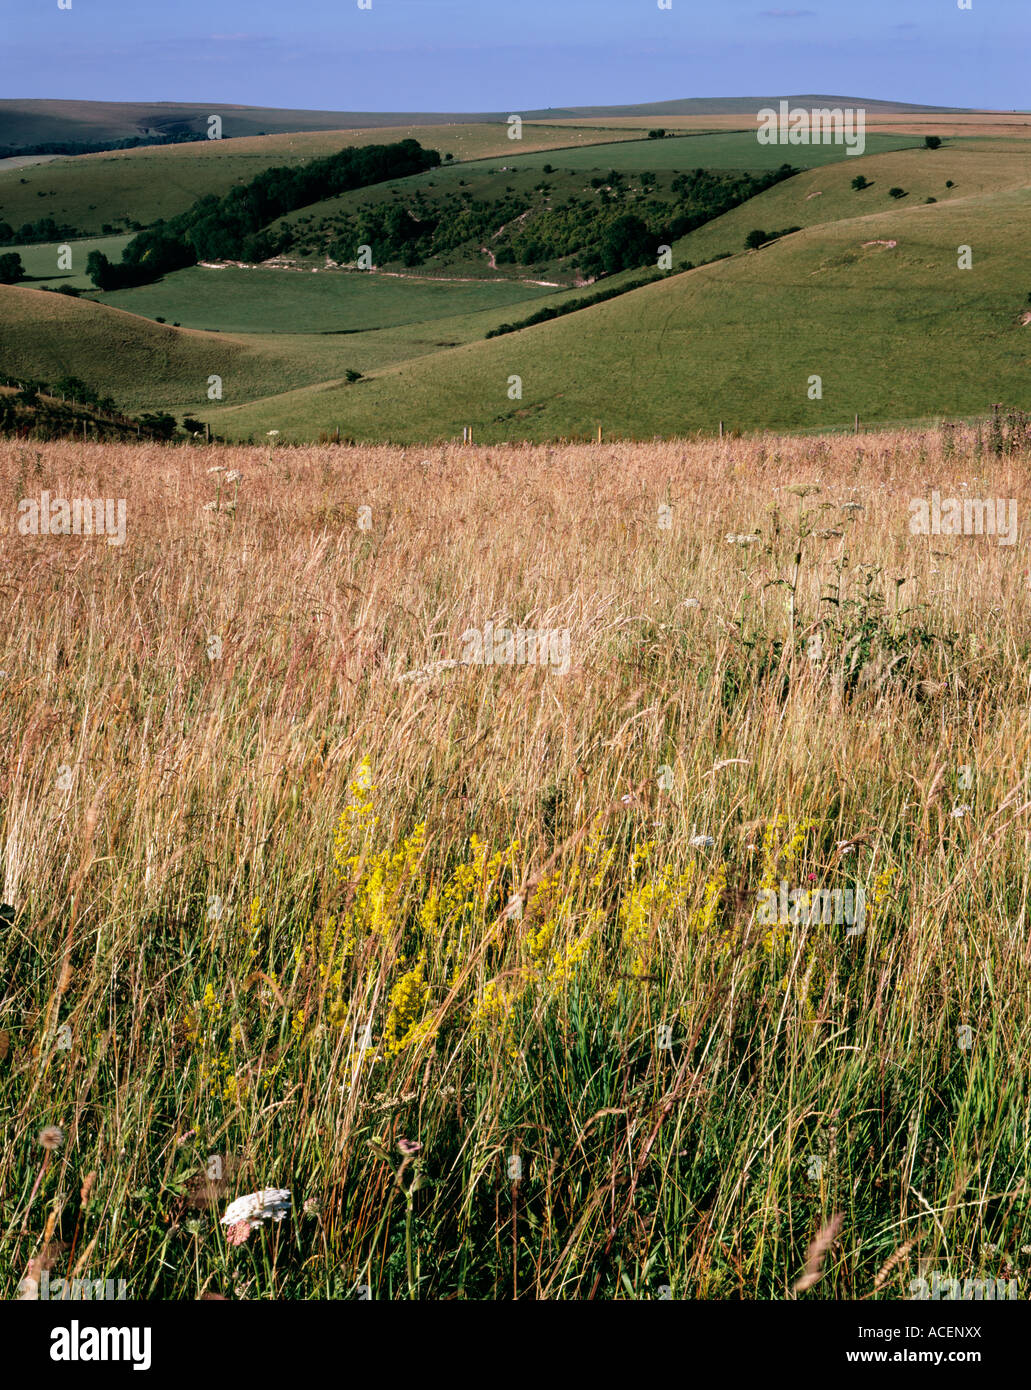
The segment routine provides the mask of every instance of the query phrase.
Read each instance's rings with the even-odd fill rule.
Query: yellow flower
[[[727,882],[727,865],[721,861],[712,875],[704,885],[702,905],[691,914],[689,921],[689,930],[702,934],[709,934],[714,928]]]
[[[388,1054],[392,1055],[400,1052],[425,1035],[419,1028],[429,994],[429,985],[424,978],[426,956],[422,953],[413,969],[404,974],[393,987],[389,996],[389,1010],[384,1029],[384,1043]]]
[[[514,1031],[514,1012],[527,987],[528,981],[525,977],[517,976],[504,985],[497,980],[491,980],[486,984],[481,1001],[473,1013],[470,1022],[474,1038],[483,1038],[493,1031],[510,1058],[517,1059],[519,1052]]]
[[[548,983],[562,986],[567,984],[575,978],[576,971],[586,956],[592,943],[599,913],[594,921],[581,935],[576,941],[568,944],[563,951],[555,953],[553,957],[553,967],[547,977]]]

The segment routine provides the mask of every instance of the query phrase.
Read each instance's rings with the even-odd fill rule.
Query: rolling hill
[[[16,227],[44,216],[74,227],[80,235],[100,236],[106,223],[120,231],[134,222],[144,225],[179,214],[205,194],[223,194],[235,183],[244,183],[271,166],[294,166],[348,147],[414,139],[424,146],[453,154],[456,161],[510,155],[516,142],[509,141],[507,124],[468,124],[413,127],[320,131],[227,140],[209,140],[49,159],[29,165],[14,163],[0,169],[0,219]],[[524,152],[641,139],[640,131],[540,126],[526,126],[517,150]]]
[[[204,138],[210,114],[217,113],[222,117],[224,134],[229,137],[321,131],[502,122],[512,113],[505,111],[471,113],[355,112],[272,108],[230,104],[107,102],[64,100],[7,99],[0,100],[0,149],[60,141],[104,141],[163,134],[184,126]],[[549,108],[520,112],[525,120],[620,118],[663,116],[748,115],[782,97],[761,97],[677,99],[644,104]],[[961,108],[937,107],[842,96],[798,95],[787,98],[794,106],[861,106],[871,112],[909,114],[960,112]]]
[[[478,442],[588,435],[601,423],[610,434],[643,437],[714,429],[720,419],[743,428],[819,429],[845,426],[855,414],[879,422],[982,411],[993,401],[1031,407],[1031,335],[1021,321],[1028,293],[1024,227],[1031,210],[1031,189],[1012,189],[939,204],[905,207],[811,227],[765,248],[679,275],[557,321],[383,370],[356,387],[325,386],[208,413],[218,431],[238,438],[277,427],[285,438],[310,438],[315,429],[339,426],[349,437],[407,442],[452,437],[471,424]],[[973,269],[957,269],[957,247],[976,247]],[[808,383],[814,374],[823,378],[823,399],[809,400]],[[513,376],[522,379],[522,399],[509,399]]]

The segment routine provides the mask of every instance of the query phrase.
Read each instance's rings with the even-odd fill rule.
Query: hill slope
[[[93,101],[0,99],[0,148],[59,141],[103,141],[162,134],[184,126],[205,137],[209,115],[220,114],[226,137],[308,131],[438,125],[504,121],[511,112],[469,113],[357,112],[270,108],[228,104],[100,102]],[[753,114],[762,106],[779,103],[779,97],[691,98],[625,106],[567,107],[519,113],[526,119],[585,117],[629,117],[642,115]],[[897,111],[901,113],[955,112],[964,108],[935,107],[850,97],[805,95],[785,98],[794,106],[856,106],[872,111]]]
[[[297,353],[277,352],[271,343],[173,328],[92,302],[21,287],[0,286],[0,323],[4,324],[0,347],[0,372],[8,376],[51,383],[63,376],[77,376],[105,394],[111,395],[121,409],[194,408],[207,403],[208,377],[221,376],[226,400],[249,398],[282,388],[285,380],[296,386],[313,380],[320,373],[304,368]]]
[[[353,438],[412,441],[456,436],[469,423],[480,442],[589,434],[599,422],[610,432],[639,438],[715,427],[720,418],[743,428],[831,428],[847,424],[855,412],[872,421],[979,412],[994,400],[1031,408],[1031,329],[1020,324],[1028,293],[1025,226],[1031,211],[1031,189],[1016,189],[930,206],[918,206],[812,227],[761,250],[682,274],[563,319],[384,370],[356,388],[323,386],[208,415],[219,432],[239,437],[277,427],[285,438],[310,438],[317,429],[338,426]],[[957,269],[959,245],[976,248],[972,270]],[[809,380],[822,377],[823,399],[809,400]],[[509,399],[513,376],[522,378],[522,399]]]

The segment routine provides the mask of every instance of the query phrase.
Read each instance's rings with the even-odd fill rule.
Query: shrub
[[[931,150],[935,150],[941,147],[942,142],[940,137],[929,135],[925,137],[925,148]]]
[[[853,179],[851,184],[852,190],[860,191],[870,186],[869,182],[864,175],[859,174]]]
[[[895,199],[900,199],[907,196],[907,191],[897,186],[889,189],[889,195]]]

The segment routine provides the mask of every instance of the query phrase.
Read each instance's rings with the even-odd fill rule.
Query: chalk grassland
[[[814,1234],[840,1212],[844,1223],[807,1298],[905,1297],[921,1267],[1026,1281],[1031,1010],[1028,932],[1028,452],[996,458],[964,432],[556,449],[274,450],[0,444],[6,612],[0,655],[0,826],[4,853],[0,1086],[5,1294],[29,1271],[126,1279],[131,1297],[346,1297],[368,1284],[377,1298],[656,1298],[790,1298]],[[126,543],[17,535],[17,501],[42,493],[126,499]],[[867,890],[866,929],[760,924],[757,892],[780,883]],[[1020,540],[910,535],[910,498],[1016,498]],[[486,623],[569,635],[570,667],[454,665]],[[230,1200],[269,1185],[292,1190],[293,1220],[229,1248],[217,1221]],[[44,1124],[66,1131],[31,1206]]]
[[[905,150],[844,160],[839,149],[819,152],[834,155],[836,162],[824,171],[806,171],[681,239],[675,248],[678,260],[701,260],[724,251],[741,251],[748,230],[765,223],[772,231],[787,225],[811,225],[895,207],[888,190],[901,185],[907,192],[906,207],[932,196],[942,203],[975,193],[1031,186],[1031,153],[1010,141],[963,140],[942,151]],[[674,140],[510,156],[503,163],[509,179],[536,178],[545,164],[553,164],[552,184],[561,191],[567,172],[607,171],[613,167],[631,176],[648,168],[669,172],[694,166],[690,161],[704,153],[699,146]],[[292,213],[275,222],[291,224],[353,210],[364,203],[390,201],[431,185],[437,199],[459,189],[460,178],[473,199],[496,195],[502,162],[474,162],[364,189]],[[153,317],[154,313],[199,327],[196,310],[206,304],[219,305],[224,286],[240,283],[231,273],[217,283],[192,271],[165,277],[158,285],[106,295],[102,302]],[[84,267],[90,250],[99,249],[116,261],[130,236],[121,236],[14,247],[34,283],[92,290]],[[773,165],[798,159],[798,151],[787,147],[758,147],[752,136],[748,147],[706,144],[704,167],[756,167],[756,149],[775,156]],[[59,244],[72,247],[72,270],[57,269]],[[492,271],[484,264],[468,268],[483,279],[505,280],[505,272]],[[872,184],[859,195],[850,186],[858,172]],[[227,321],[216,326],[234,331],[235,323]],[[255,321],[254,311],[247,314],[248,330]],[[265,295],[255,296],[258,314]],[[293,281],[300,295],[313,295]],[[574,192],[584,194],[581,184],[574,184]],[[231,302],[241,297],[229,290]],[[285,285],[273,294],[286,294]]]
[[[598,425],[630,436],[727,425],[815,428],[848,424],[856,411],[873,420],[976,413],[996,399],[1026,405],[1027,328],[1020,323],[1027,293],[1022,236],[1031,170],[1020,148],[1005,142],[964,143],[937,151],[912,150],[864,157],[800,174],[676,243],[675,266],[732,251],[735,257],[567,318],[486,344],[486,331],[532,313],[542,289],[500,278],[498,284],[441,286],[422,279],[279,271],[193,270],[109,299],[190,327],[234,330],[217,336],[185,334],[95,305],[1,287],[4,370],[49,381],[70,373],[95,382],[128,409],[208,410],[215,429],[241,437],[274,429],[303,440],[333,427],[359,438],[453,437],[471,423],[483,440],[593,434]],[[771,231],[798,224],[810,228],[758,253],[743,253],[744,236],[757,225]],[[56,246],[24,250],[29,273],[44,274]],[[356,388],[339,386],[348,369],[372,374],[390,367],[394,373]],[[224,377],[223,407],[215,409],[206,394],[211,373]],[[823,402],[808,401],[806,386],[813,372],[826,378]],[[71,280],[75,282],[91,243],[74,242]],[[974,269],[957,270],[958,246],[973,247]],[[509,401],[509,376],[523,376],[523,400]],[[872,182],[862,193],[850,188],[857,171]],[[555,305],[583,296],[575,289],[547,300]],[[887,192],[896,185],[908,192],[898,203]]]
[[[324,388],[316,401],[304,390],[209,414],[217,432],[238,438],[276,428],[285,436],[308,440],[314,427],[338,426],[356,440],[389,438],[397,442],[453,437],[468,423],[480,442],[591,436],[598,425],[623,437],[674,436],[693,429],[715,430],[720,419],[742,428],[835,428],[851,423],[855,413],[876,422],[975,414],[996,400],[1029,408],[1026,235],[1031,189],[1015,189],[934,206],[918,205],[808,228],[761,250],[675,276],[567,317],[494,340],[462,347],[382,370],[356,389]],[[959,270],[959,247],[973,247],[973,268]],[[822,377],[822,400],[808,396],[811,376]],[[512,376],[521,378],[521,399],[510,398]]]
[[[90,291],[96,288],[85,272],[88,255],[96,249],[115,261],[121,260],[122,251],[131,238],[131,234],[73,240],[57,243],[40,243],[4,247],[0,254],[15,252],[20,255],[25,271],[25,277],[19,284],[37,288],[65,286]],[[64,246],[71,252],[71,265],[69,269],[59,269],[59,261],[62,257]]]
[[[654,140],[627,140],[612,150],[598,144],[527,157],[519,163],[536,168],[548,162],[563,169],[605,172],[612,167],[629,174],[645,171],[688,171],[698,167],[744,171],[766,172],[788,163],[800,168],[840,162],[845,157],[842,145],[760,145],[756,138],[755,124],[748,131],[686,135]],[[866,136],[866,146],[871,154],[907,148],[915,143],[914,137],[890,134]],[[849,164],[856,163],[857,156],[848,158]]]
[[[514,313],[531,312],[535,292],[529,287],[510,287],[508,293],[526,288],[529,302],[455,315],[449,312],[454,301],[447,286],[431,286],[419,296],[428,314],[438,310],[442,317],[355,332],[210,333],[176,328],[88,301],[16,287],[0,286],[0,320],[5,324],[0,365],[7,374],[52,383],[69,374],[103,386],[123,409],[197,412],[211,404],[207,395],[210,375],[220,375],[226,402],[268,396],[287,388],[341,380],[348,370],[370,371],[390,363],[409,361],[460,343],[483,340],[485,334]],[[397,321],[404,282],[386,279],[359,281],[358,275],[338,277],[348,287],[346,322],[352,314]],[[468,297],[471,304],[505,297],[491,286]],[[238,312],[255,303],[254,292],[244,285]],[[459,290],[479,291],[479,286],[458,286]]]
[[[550,292],[545,288],[501,277],[469,283],[354,273],[316,274],[299,270],[243,269],[228,267],[220,269],[191,268],[152,285],[105,294],[102,303],[148,317],[160,314],[178,319],[187,326],[237,333],[363,333],[367,330],[413,325],[493,309],[496,321],[532,313],[536,301]]]
[[[17,227],[47,215],[86,234],[99,235],[104,224],[129,219],[145,225],[181,213],[206,194],[224,195],[234,182],[245,183],[267,167],[291,166],[353,146],[393,143],[410,137],[425,147],[454,155],[455,160],[498,156],[527,150],[640,139],[640,133],[524,125],[522,142],[509,140],[507,124],[477,125],[376,128],[311,132],[145,147],[58,159],[39,167],[0,170],[0,218]]]
[[[879,109],[876,104],[844,98],[791,98],[791,106],[808,110],[840,107],[844,109],[865,109],[866,130],[881,133],[923,137],[932,134],[945,138],[976,135],[1020,139],[1031,139],[1031,112],[952,112]],[[594,117],[610,131],[644,131],[658,127],[677,132],[704,131],[755,131],[757,113],[765,104],[777,109],[779,99],[754,100],[747,110],[732,112],[709,111],[691,114]],[[577,126],[585,117],[553,117],[553,124]]]
[[[810,226],[916,206],[933,197],[938,204],[951,204],[975,195],[1031,188],[1031,148],[1012,141],[969,139],[951,141],[947,147],[934,151],[919,149],[847,159],[823,170],[807,171],[763,193],[682,238],[675,247],[679,257],[697,262],[727,251],[739,252],[749,231],[757,227],[773,231],[790,226]],[[862,174],[870,186],[860,191],[852,188],[852,180]],[[902,188],[907,196],[901,200],[893,199],[890,189]],[[986,230],[979,226],[976,235],[983,239]]]

